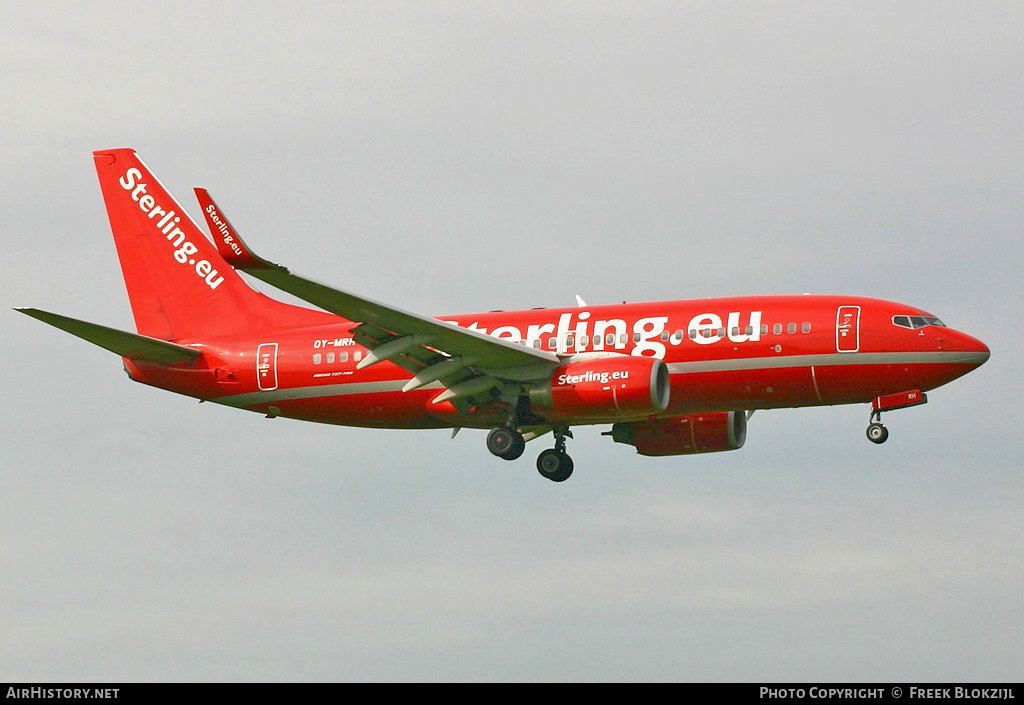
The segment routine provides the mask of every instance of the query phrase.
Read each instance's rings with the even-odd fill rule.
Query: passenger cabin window
[[[891,318],[894,325],[910,329],[918,329],[929,326],[933,326],[946,327],[942,321],[935,317],[927,316],[918,316],[896,315]]]
[[[796,332],[796,328],[797,328],[795,323],[789,323],[787,329],[789,334],[795,334]]]
[[[316,353],[312,355],[312,361],[314,365],[316,365],[321,364],[322,358],[321,354],[317,353]]]
[[[811,330],[811,324],[808,322],[804,322],[802,325],[802,329],[803,333],[809,333]]]
[[[778,323],[774,325],[773,330],[774,334],[778,335],[782,333],[783,328],[782,324]]]

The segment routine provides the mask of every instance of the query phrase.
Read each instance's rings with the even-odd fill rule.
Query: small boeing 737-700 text
[[[577,297],[577,306],[432,317],[412,313],[307,279],[253,254],[205,190],[195,189],[213,240],[213,244],[130,148],[94,152],[94,158],[138,333],[127,332],[31,308],[17,309],[120,355],[132,380],[204,400],[275,416],[332,424],[395,429],[488,428],[487,448],[505,461],[520,457],[528,441],[552,433],[554,444],[539,454],[536,468],[548,480],[565,481],[574,468],[565,446],[573,425],[612,424],[606,435],[646,456],[672,456],[739,449],[744,443],[748,416],[757,409],[871,403],[867,437],[877,444],[888,438],[880,413],[926,403],[926,392],[968,373],[989,359],[989,350],[980,340],[946,326],[931,313],[896,302],[849,296],[756,296],[590,306]],[[316,306],[317,310],[280,302],[252,289],[238,273],[243,272]]]

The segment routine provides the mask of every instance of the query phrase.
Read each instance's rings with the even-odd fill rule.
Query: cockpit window
[[[918,329],[930,326],[934,326],[945,327],[945,324],[938,318],[930,316],[915,316],[897,315],[892,318],[893,325],[910,329]]]

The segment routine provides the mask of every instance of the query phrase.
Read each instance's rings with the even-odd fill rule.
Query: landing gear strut
[[[542,476],[554,482],[563,482],[571,476],[574,468],[573,461],[565,451],[566,437],[573,437],[567,426],[553,429],[556,441],[554,448],[542,451],[537,460],[537,469]],[[495,456],[510,461],[519,458],[525,450],[526,441],[523,435],[511,425],[494,427],[488,434],[486,444],[489,451]]]
[[[887,429],[881,422],[881,412],[878,410],[874,410],[871,415],[869,424],[866,431],[867,438],[872,442],[876,444],[882,444],[888,439],[889,433]]]
[[[571,437],[568,429],[559,428],[554,430],[556,441],[555,448],[542,451],[537,460],[537,469],[542,476],[554,482],[562,482],[568,479],[572,474],[574,466],[572,459],[565,451],[565,439],[567,435]]]
[[[503,426],[494,428],[488,433],[486,444],[489,451],[497,457],[510,461],[519,458],[524,452],[526,442],[522,434],[510,427]]]
[[[907,391],[884,395],[876,397],[872,400],[872,412],[866,434],[870,441],[877,444],[885,443],[889,435],[888,431],[881,422],[881,411],[892,411],[927,403],[927,395],[919,389],[912,389]]]

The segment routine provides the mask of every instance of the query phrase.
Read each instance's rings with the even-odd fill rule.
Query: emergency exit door
[[[277,378],[277,365],[278,343],[265,343],[258,346],[256,364],[256,370],[259,389],[263,391],[267,391],[276,389],[278,385]]]
[[[857,352],[859,348],[859,328],[860,306],[841,306],[837,308],[836,331],[836,343],[837,351],[841,353],[848,352]]]

